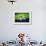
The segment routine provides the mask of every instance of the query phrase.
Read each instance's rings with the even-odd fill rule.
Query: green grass
[[[15,13],[15,19],[24,18],[29,18],[29,13]]]

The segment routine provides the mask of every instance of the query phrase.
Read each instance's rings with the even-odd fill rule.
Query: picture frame
[[[30,25],[28,24],[32,25],[32,12],[15,12],[14,15],[14,24],[19,25]]]

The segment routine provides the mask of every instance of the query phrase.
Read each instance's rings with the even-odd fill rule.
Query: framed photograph
[[[32,24],[32,12],[15,12],[14,17],[14,24]]]

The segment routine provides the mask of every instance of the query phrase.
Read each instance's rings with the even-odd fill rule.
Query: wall
[[[31,38],[34,40],[38,40],[36,41],[44,40],[42,41],[46,40],[45,34],[46,36],[46,30],[45,32],[46,28],[45,29],[46,25],[46,20],[45,22],[46,16],[44,15],[46,15],[45,11],[46,12],[45,6],[45,2],[44,4],[45,0],[44,1],[42,0],[24,0],[26,1],[22,0],[24,1],[20,0],[17,0],[16,3],[13,4],[13,5],[9,2],[6,0],[2,0],[4,1],[0,0],[0,40],[11,40],[11,39],[15,40],[15,38],[16,38],[18,33],[21,32],[25,32],[31,35]],[[19,11],[31,11],[32,9],[32,25],[14,25],[13,20],[14,16],[14,12]],[[24,2],[24,3],[23,4],[23,2]],[[25,2],[26,2],[26,3],[25,4]]]

